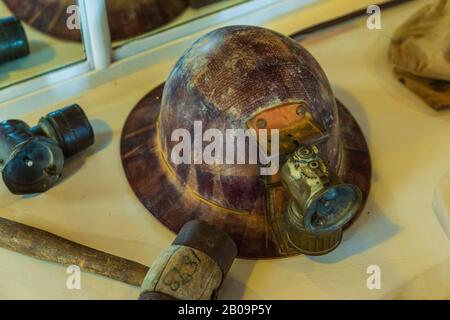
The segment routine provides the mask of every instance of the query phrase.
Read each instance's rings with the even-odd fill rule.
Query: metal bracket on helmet
[[[279,130],[279,154],[289,154],[295,151],[302,144],[308,144],[313,141],[316,142],[325,140],[328,136],[325,131],[308,110],[308,105],[304,102],[299,102],[279,106],[260,112],[247,121],[247,126],[256,130],[256,134],[259,135],[259,129],[265,129],[270,130],[275,129]],[[273,154],[269,144],[267,152]]]

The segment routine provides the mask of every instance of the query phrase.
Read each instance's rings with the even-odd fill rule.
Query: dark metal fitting
[[[40,119],[38,126],[38,128],[32,130],[44,132],[43,133],[47,136],[55,141],[63,150],[65,157],[69,157],[74,155],[94,144],[95,140],[93,130],[89,122],[87,117],[82,109],[79,105],[75,104],[53,112]]]
[[[30,52],[29,46],[26,34],[21,24],[20,20],[14,17],[8,17],[0,19],[0,64],[27,56]]]
[[[5,184],[12,193],[20,195],[45,192],[56,184],[61,176],[66,157],[69,157],[85,149],[94,143],[94,133],[85,114],[77,104],[51,113],[41,119],[38,125],[31,128],[24,122],[20,120],[7,120],[0,123],[0,169]]]

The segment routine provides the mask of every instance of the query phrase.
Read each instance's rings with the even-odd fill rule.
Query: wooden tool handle
[[[48,232],[2,218],[0,218],[0,247],[42,260],[59,263],[65,265],[77,265],[81,270],[91,272],[135,286],[140,286],[149,268],[141,264],[81,245],[55,235]]]

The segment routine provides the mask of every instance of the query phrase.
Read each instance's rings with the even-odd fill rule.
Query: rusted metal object
[[[216,299],[220,288],[237,254],[237,249],[232,239],[225,233],[213,226],[199,220],[193,220],[183,226],[172,245],[162,253],[158,259],[153,263],[141,287],[140,300],[157,300],[180,299],[205,300]]]
[[[0,218],[0,247],[41,260],[46,261],[53,262],[68,266],[73,265],[79,266],[81,270],[94,273],[135,286],[140,286],[148,270],[147,266],[94,249],[68,240],[42,230],[2,218]]]
[[[106,0],[109,24],[111,32],[111,37],[113,41],[123,40],[129,38],[141,35],[169,22],[188,7],[188,0]],[[16,16],[40,31],[51,35],[57,38],[74,41],[81,41],[81,35],[80,30],[70,30],[67,26],[67,21],[69,17],[67,10],[68,7],[76,4],[76,0],[3,0],[8,7]]]
[[[15,194],[27,194],[45,192],[57,183],[63,170],[65,159],[74,155],[94,144],[94,132],[85,114],[79,105],[72,105],[51,113],[42,118],[37,125],[31,128],[24,122],[20,120],[7,120],[0,123],[0,168],[3,180],[10,191]]]
[[[165,86],[158,87],[141,100],[129,116],[123,129],[121,147],[123,165],[130,184],[137,196],[152,214],[173,231],[178,232],[187,221],[198,218],[213,224],[231,236],[237,245],[239,256],[253,258],[281,257],[300,253],[288,241],[284,224],[286,214],[291,197],[284,186],[279,175],[267,177],[260,176],[260,165],[239,165],[173,164],[169,156],[177,142],[171,141],[171,135],[176,129],[185,128],[194,136],[194,121],[202,121],[204,131],[212,128],[221,130],[247,128],[262,118],[266,120],[266,126],[279,127],[281,136],[280,160],[285,161],[297,147],[303,144],[317,144],[321,155],[328,167],[342,183],[354,185],[361,191],[362,198],[357,211],[362,211],[370,189],[371,169],[368,148],[360,128],[345,107],[336,102],[325,74],[312,56],[295,41],[272,31],[255,27],[236,26],[219,29],[201,38],[178,61]],[[294,108],[300,112],[294,117],[281,117],[275,121],[276,114],[290,115]],[[303,134],[292,134],[304,130]],[[346,225],[352,222],[355,216]]]
[[[21,58],[30,54],[30,50],[27,37],[25,32],[21,24],[20,20],[14,17],[9,17],[0,19],[0,64]]]

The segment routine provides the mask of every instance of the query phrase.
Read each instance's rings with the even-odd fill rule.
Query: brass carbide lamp
[[[319,150],[317,146],[301,146],[288,160],[283,166],[280,174],[284,185],[291,197],[285,217],[286,236],[288,237],[290,244],[304,254],[313,255],[324,254],[334,249],[340,243],[342,236],[342,228],[354,217],[362,203],[362,194],[357,185],[342,183],[339,177],[332,173],[319,155]]]

